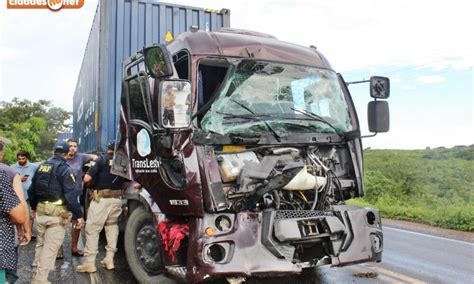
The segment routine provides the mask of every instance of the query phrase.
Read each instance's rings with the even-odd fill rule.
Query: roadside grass
[[[380,211],[382,217],[387,218],[403,220],[414,221],[445,228],[467,231],[474,231],[474,215],[473,217],[474,207],[472,204],[443,204],[436,207],[416,204],[412,205],[408,204],[401,204],[398,202],[393,202],[387,203],[387,201],[383,200],[372,203],[368,202],[362,198],[358,198],[347,201],[347,203],[360,206],[378,208]]]
[[[469,146],[457,146],[449,149],[441,148],[422,150],[365,150],[365,197],[349,200],[348,204],[379,208],[383,217],[397,219],[416,221],[440,227],[468,231],[474,231],[474,205],[472,201],[474,197],[474,145]]]

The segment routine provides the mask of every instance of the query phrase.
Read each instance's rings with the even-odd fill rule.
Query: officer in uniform
[[[36,267],[33,277],[32,283],[48,283],[48,274],[50,270],[54,268],[56,256],[59,248],[63,243],[66,230],[72,217],[78,221],[77,225],[80,226],[84,225],[84,221],[81,208],[74,189],[75,177],[71,168],[66,162],[65,157],[69,150],[69,145],[64,141],[58,141],[54,146],[54,156],[49,159],[38,167],[33,178],[29,193],[32,210],[37,214],[37,240],[34,265]]]
[[[106,256],[99,264],[109,270],[114,269],[114,260],[119,232],[118,223],[118,219],[122,211],[122,190],[128,185],[128,180],[110,173],[115,145],[115,141],[110,141],[107,146],[105,155],[98,157],[86,174],[84,178],[84,183],[89,185],[90,195],[92,199],[88,211],[87,217],[85,255],[85,260],[83,264],[76,267],[76,272],[86,272],[91,273],[96,272],[95,260],[98,253],[98,246],[99,234],[104,227],[107,241],[106,252]]]

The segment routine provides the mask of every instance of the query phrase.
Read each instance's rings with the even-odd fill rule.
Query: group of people
[[[119,231],[118,220],[122,210],[122,193],[128,184],[127,180],[110,173],[115,145],[113,140],[106,145],[106,153],[100,156],[76,152],[78,144],[73,138],[66,141],[58,141],[53,148],[53,156],[37,166],[28,161],[28,153],[21,151],[17,154],[17,162],[10,167],[2,163],[4,145],[0,144],[0,283],[16,281],[17,248],[14,241],[17,238],[22,246],[28,244],[32,238],[33,218],[35,218],[36,240],[35,256],[32,264],[34,268],[32,283],[48,283],[48,275],[50,270],[54,269],[55,260],[63,257],[62,247],[67,229],[72,222],[71,238],[71,252],[73,256],[85,256],[84,262],[76,267],[76,271],[92,273],[96,271],[95,259],[98,252],[98,241],[100,232],[104,227],[107,239],[106,256],[99,264],[107,269],[114,269],[114,259]],[[89,191],[91,199],[85,224],[84,213],[79,200],[84,193],[83,188]],[[85,226],[86,241],[84,253],[77,248],[81,228]],[[83,171],[85,164],[90,164],[87,172]],[[18,233],[15,239],[15,226]]]

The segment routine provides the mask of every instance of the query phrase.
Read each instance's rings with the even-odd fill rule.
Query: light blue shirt
[[[22,185],[24,193],[25,199],[28,200],[28,195],[27,191],[28,191],[32,181],[32,179],[35,173],[38,166],[35,164],[28,162],[23,166],[19,165],[18,162],[16,163],[11,165],[10,167],[21,176],[28,175],[28,177],[26,181],[22,182]]]

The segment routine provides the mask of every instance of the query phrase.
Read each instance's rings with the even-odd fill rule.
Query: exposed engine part
[[[320,160],[314,153],[310,152],[309,154],[308,152],[308,157],[313,163],[314,164],[319,166],[325,171],[323,172],[328,172],[330,169],[323,163]]]
[[[289,190],[308,190],[315,189],[319,190],[326,185],[326,178],[318,176],[315,176],[307,172],[307,166],[304,166],[302,170],[286,185],[282,189]]]
[[[244,193],[253,192],[256,188],[260,186],[269,178],[272,171],[275,167],[278,161],[279,156],[275,156],[266,156],[262,159],[261,163],[249,162],[243,167],[239,180],[239,191]]]
[[[321,150],[315,147],[301,148],[286,147],[274,148],[252,149],[256,151],[220,154],[218,158],[221,174],[230,208],[237,212],[245,210],[260,210],[272,208],[282,210],[323,210],[344,200],[341,183],[335,172],[335,167],[338,163],[337,151],[334,145]],[[354,185],[350,182],[345,182],[346,185]]]
[[[241,171],[245,164],[249,162],[259,163],[256,154],[253,152],[242,152],[244,153],[228,154],[222,154],[217,157],[220,164],[220,171],[222,178],[223,182],[228,182],[235,181],[240,174]]]
[[[287,154],[292,153],[296,155],[294,156],[299,156],[300,152],[300,150],[295,148],[289,147],[285,148],[280,148],[272,149],[273,154],[279,155],[283,154]]]
[[[264,195],[276,189],[282,188],[285,185],[292,179],[295,177],[295,176],[304,166],[302,162],[295,162],[285,166],[281,171],[274,171],[271,176],[258,185],[255,190],[250,193],[236,205],[238,206],[235,208],[237,211],[250,209],[254,207]]]

